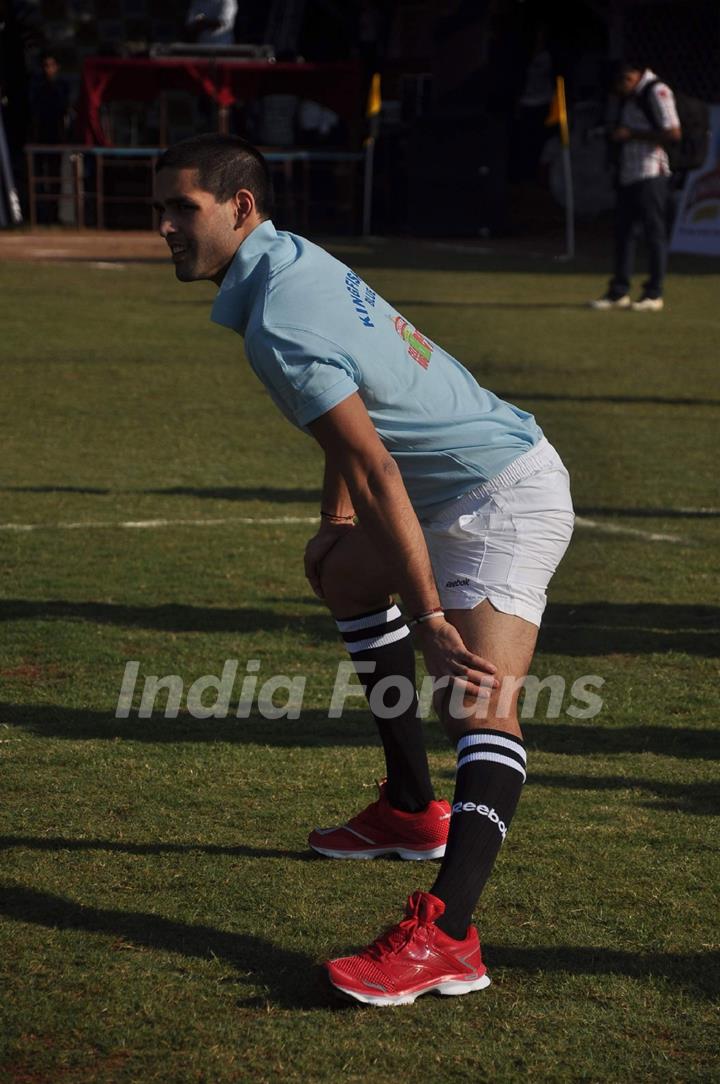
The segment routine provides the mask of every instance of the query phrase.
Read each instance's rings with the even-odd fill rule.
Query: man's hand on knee
[[[305,574],[315,595],[319,598],[324,599],[324,593],[322,587],[321,570],[324,559],[337,543],[350,531],[356,529],[355,524],[351,523],[329,523],[323,522],[318,531],[307,543],[304,555],[304,566]]]
[[[417,634],[429,673],[434,680],[448,678],[448,688],[459,687],[465,695],[477,697],[489,697],[498,684],[495,677],[496,667],[489,661],[469,651],[455,627],[439,617],[417,626]]]

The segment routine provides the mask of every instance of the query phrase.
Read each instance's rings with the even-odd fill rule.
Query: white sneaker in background
[[[618,298],[613,298],[607,295],[589,302],[589,307],[597,311],[606,311],[615,309],[621,310],[630,308],[631,303],[629,295],[625,294]]]
[[[632,303],[631,307],[633,311],[640,312],[657,312],[662,310],[664,305],[663,297],[658,298],[642,297],[637,301]]]

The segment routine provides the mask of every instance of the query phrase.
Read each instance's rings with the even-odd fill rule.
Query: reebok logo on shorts
[[[452,588],[461,586],[465,586],[469,585],[469,578],[465,578],[447,581],[445,584],[445,588]]]
[[[452,806],[452,814],[467,812],[476,813],[489,819],[492,823],[496,824],[501,835],[504,841],[507,834],[507,828],[494,809],[485,805],[476,803],[469,801],[457,802]]]

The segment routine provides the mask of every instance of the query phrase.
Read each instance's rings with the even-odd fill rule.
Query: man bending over
[[[219,287],[211,319],[243,335],[248,362],[288,421],[314,437],[326,455],[319,530],[306,546],[305,571],[313,590],[326,602],[372,704],[385,753],[387,776],[377,800],[339,827],[314,829],[308,842],[315,851],[332,858],[368,858],[393,852],[406,859],[444,859],[429,891],[416,890],[408,900],[404,919],[359,953],[325,964],[331,983],[342,993],[367,1004],[403,1004],[430,990],[456,995],[489,985],[472,914],[509,827],[526,777],[526,756],[517,715],[518,691],[531,663],[548,584],[571,539],[573,516],[567,471],[532,416],[482,388],[459,362],[423,335],[346,266],[306,239],[276,230],[270,218],[271,188],[267,165],[258,150],[237,137],[204,134],[167,149],[157,164],[155,207],[180,281],[211,280]],[[435,686],[434,704],[459,757],[453,804],[435,799],[414,694],[402,696],[402,688],[416,687],[412,628]],[[372,691],[384,681],[398,690],[394,711],[380,710]]]

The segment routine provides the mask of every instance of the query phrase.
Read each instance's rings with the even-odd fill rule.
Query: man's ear
[[[235,194],[233,198],[233,203],[235,214],[235,229],[242,228],[250,217],[253,215],[256,209],[255,199],[252,193],[246,189],[240,189]]]

